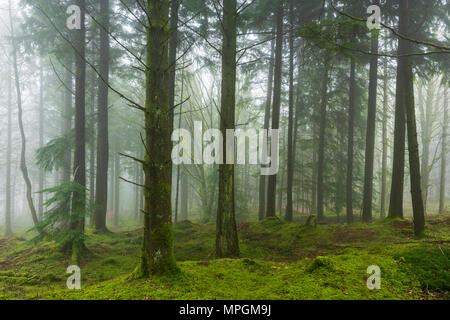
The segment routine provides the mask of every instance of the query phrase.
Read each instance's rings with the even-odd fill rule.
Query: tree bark
[[[286,221],[292,222],[293,218],[293,203],[292,194],[293,190],[294,168],[293,140],[294,112],[294,35],[294,0],[289,0],[289,19],[290,23],[289,42],[289,105],[288,128],[288,141],[287,145],[288,149],[287,178],[287,192],[286,215]]]
[[[115,190],[114,199],[114,220],[113,218],[114,225],[116,228],[119,224],[120,208],[120,176],[121,172],[120,163],[120,157],[118,153],[116,153],[115,156],[115,168],[114,173],[115,171],[115,177],[114,181],[115,185],[114,190]]]
[[[448,87],[445,87],[444,92],[444,112],[442,130],[441,154],[440,182],[439,210],[439,214],[444,213],[445,209],[445,199],[446,167],[447,161],[448,127],[449,120],[448,109]]]
[[[269,129],[270,119],[270,111],[272,95],[273,83],[274,64],[275,46],[275,42],[273,39],[271,42],[271,51],[270,56],[268,77],[267,86],[267,92],[265,109],[264,124],[264,129],[267,130]],[[265,216],[266,210],[266,180],[267,180],[265,175],[260,175],[259,180],[259,204],[258,215],[259,221],[263,220]]]
[[[95,85],[94,85],[96,78],[96,74],[92,71],[90,74],[90,82],[92,87],[90,90],[90,115],[91,119],[92,131],[93,136],[89,146],[89,204],[95,204],[95,184],[96,162],[96,154],[95,135],[96,137],[95,130],[95,125],[97,121],[94,120],[98,117],[95,117]],[[89,223],[91,227],[95,227],[95,214],[89,217]],[[92,40],[94,45],[96,43]]]
[[[373,180],[374,161],[375,147],[375,140],[377,96],[378,70],[378,56],[375,54],[378,53],[378,36],[376,33],[372,33],[372,46],[371,50],[374,55],[371,55],[369,82],[369,92],[368,111],[366,133],[365,165],[364,181],[363,202],[362,220],[369,223],[372,219]]]
[[[188,219],[188,191],[189,193],[188,186],[188,177],[186,173],[185,172],[181,172],[180,191],[180,221],[183,221]]]
[[[317,177],[317,184],[316,188],[317,192],[317,220],[322,221],[324,217],[324,183],[323,178],[325,166],[325,140],[326,118],[327,97],[329,72],[330,65],[329,64],[328,58],[326,58],[322,86],[322,99],[320,111],[320,126],[319,131],[318,154]],[[313,197],[315,196],[313,193]]]
[[[86,78],[85,47],[86,32],[85,23],[85,0],[77,0],[76,3],[81,9],[81,29],[75,31],[74,45],[77,51],[75,58],[75,147],[73,169],[73,181],[84,188],[86,187],[86,166],[85,143],[85,86]],[[84,233],[85,224],[84,219],[79,218],[79,214],[86,210],[86,198],[85,189],[82,192],[74,193],[72,200],[72,209],[71,230],[77,230]],[[80,238],[79,241],[72,241],[71,245],[72,251],[72,259],[78,262],[81,249],[85,246]]]
[[[277,28],[274,71],[274,82],[272,112],[272,129],[279,129],[280,108],[282,73],[282,58],[283,36],[283,5],[284,1],[280,0],[277,9]],[[274,217],[276,209],[276,194],[277,174],[269,176],[268,180],[267,201],[267,208],[266,217]]]
[[[12,80],[11,65],[12,64],[8,63],[8,99],[7,97],[8,111],[7,138],[6,161],[6,185],[5,192],[6,190],[5,199],[5,237],[9,237],[13,235],[12,228],[11,218],[12,214],[11,205],[11,164],[12,142]]]
[[[64,109],[62,113],[62,134],[68,133],[72,127],[72,121],[73,113],[72,106],[73,92],[72,94],[73,82],[72,69],[73,59],[71,55],[68,55],[66,59],[66,66],[65,81],[64,79],[66,89],[63,90],[64,100]],[[71,181],[71,172],[72,156],[72,152],[70,151],[66,153],[64,158],[64,162],[61,174],[61,182],[67,182]]]
[[[405,107],[405,89],[404,84],[405,82],[404,75],[406,71],[404,65],[404,57],[398,57],[396,87],[395,112],[393,158],[393,164],[391,184],[391,189],[389,209],[389,218],[403,218],[403,200],[404,178],[405,152],[405,132],[406,128]],[[406,51],[405,42],[399,39],[398,54],[402,54]],[[405,34],[405,25],[403,18],[400,24],[400,33]]]
[[[414,233],[416,237],[422,236],[425,228],[425,215],[421,189],[421,184],[420,165],[415,114],[414,95],[414,80],[411,57],[407,56],[400,59],[399,64],[403,64],[404,71],[405,71],[403,80],[405,81],[404,89],[405,89],[404,103],[405,103],[407,125],[409,158],[411,193],[413,211]],[[408,0],[401,0],[400,5],[400,16],[399,21],[401,27],[402,23],[405,27],[405,31],[408,30],[409,24],[409,10],[410,4]],[[411,47],[410,43],[403,39],[399,39],[400,43],[404,42],[403,46],[406,52],[410,52]]]
[[[108,122],[108,88],[107,83],[109,80],[109,63],[110,59],[109,36],[108,32],[109,28],[109,16],[110,12],[109,5],[109,0],[100,0],[100,11],[103,28],[100,28],[100,45],[99,72],[101,76],[98,81],[98,92],[97,105],[98,111],[97,154],[96,175],[95,202],[97,207],[95,213],[95,229],[98,233],[107,231],[106,222],[106,216],[108,196],[108,171],[109,145]]]
[[[347,167],[346,190],[346,209],[347,223],[353,223],[353,165],[354,141],[354,128],[355,106],[355,90],[356,84],[355,71],[356,63],[354,58],[351,59],[350,76],[349,105],[348,114],[348,137]]]
[[[424,209],[426,213],[426,207],[428,194],[429,174],[429,167],[430,149],[432,130],[432,118],[433,100],[435,97],[434,87],[431,80],[428,86],[427,92],[427,96],[425,105],[423,105],[420,98],[421,94],[419,94],[419,108],[422,112],[421,113],[421,119],[422,117],[421,126],[422,132],[421,136],[422,144],[421,173],[422,174],[421,187],[423,200],[424,204]],[[419,92],[421,92],[423,88],[419,88]]]
[[[170,0],[170,32],[169,55],[169,64],[170,68],[169,85],[169,105],[171,112],[171,129],[173,132],[174,120],[175,91],[176,71],[177,50],[178,44],[178,21],[179,19],[178,14],[181,1],[179,0]]]
[[[382,127],[382,156],[381,179],[380,210],[380,217],[385,219],[386,213],[386,206],[387,184],[387,159],[388,145],[387,136],[388,104],[388,91],[387,62],[387,58],[385,58],[384,61],[383,89],[383,104]]]
[[[167,26],[169,19],[169,0],[146,0],[147,31],[146,56],[146,65],[145,132],[146,152],[143,165],[145,174],[144,191],[144,231],[141,261],[136,273],[137,277],[148,276],[152,274],[167,274],[179,271],[173,253],[173,239],[171,219],[171,193],[172,183],[171,179],[172,173],[171,150],[171,111],[169,105],[169,79],[170,75],[168,43],[170,30]]]
[[[223,20],[222,61],[222,70],[220,126],[223,137],[226,137],[226,129],[235,129],[236,79],[236,71],[237,5],[237,0],[224,0],[223,5]],[[216,225],[216,258],[235,257],[239,257],[239,246],[235,216],[235,193],[234,164],[228,164],[227,157],[229,152],[234,154],[234,150],[227,150],[226,139],[224,139],[223,146],[223,150],[224,164],[219,165],[219,194]]]
[[[44,98],[43,77],[43,73],[42,58],[40,62],[39,77],[39,134],[39,147],[42,148],[44,144]],[[38,217],[41,222],[43,215],[43,193],[38,193]],[[39,168],[38,187],[40,191],[44,189],[44,170],[41,168]]]

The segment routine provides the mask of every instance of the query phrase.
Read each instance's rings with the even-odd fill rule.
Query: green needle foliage
[[[71,208],[72,199],[75,194],[86,194],[86,189],[77,183],[70,181],[51,188],[40,191],[42,193],[53,194],[44,204],[48,210],[44,212],[43,219],[29,231],[43,230],[43,232],[31,239],[30,242],[34,243],[42,241],[54,241],[59,244],[74,243],[83,243],[86,237],[83,231],[76,228],[70,228],[70,224],[75,224],[87,218],[93,211],[93,206],[89,205],[83,210]]]

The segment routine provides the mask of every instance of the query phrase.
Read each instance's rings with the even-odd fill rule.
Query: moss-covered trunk
[[[221,105],[221,130],[223,137],[226,137],[226,129],[235,129],[235,107],[236,75],[236,30],[237,26],[236,22],[237,8],[236,0],[224,0],[223,5],[223,27],[222,64]],[[216,255],[218,258],[227,257],[239,257],[239,248],[235,217],[235,195],[234,164],[221,164],[219,167],[219,191],[218,206],[216,224]],[[226,139],[224,139],[223,146],[223,156],[225,160],[229,152],[234,154],[234,150],[227,150],[226,145]]]
[[[146,90],[145,113],[146,153],[144,159],[144,166],[145,179],[144,186],[144,227],[143,248],[140,265],[137,271],[137,276],[147,276],[151,274],[166,274],[178,271],[173,252],[173,241],[171,217],[171,173],[172,169],[171,154],[171,132],[169,100],[169,72],[168,52],[169,30],[169,0],[146,0],[146,13],[148,17],[146,53]]]

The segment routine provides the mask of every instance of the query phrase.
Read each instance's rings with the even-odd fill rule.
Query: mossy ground
[[[350,226],[343,224],[319,225],[312,227],[296,223],[286,223],[274,217],[263,222],[238,223],[241,252],[241,259],[214,259],[215,226],[211,224],[201,225],[186,221],[174,225],[175,256],[181,271],[178,275],[167,277],[161,276],[138,280],[130,280],[129,276],[138,264],[143,230],[130,228],[107,235],[89,234],[87,245],[89,252],[80,265],[82,274],[82,290],[70,290],[66,289],[66,268],[72,263],[53,243],[28,244],[23,236],[0,240],[0,299],[448,299],[450,283],[449,262],[450,215],[429,218],[425,238],[418,240],[413,239],[411,220],[383,220],[368,224],[356,223]],[[369,290],[366,285],[368,265],[378,265],[381,270],[381,290]]]

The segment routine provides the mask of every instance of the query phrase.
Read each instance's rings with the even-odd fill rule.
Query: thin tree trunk
[[[115,190],[114,199],[114,218],[113,223],[114,221],[114,225],[116,228],[119,224],[120,206],[120,168],[120,157],[118,153],[116,153],[114,157],[115,157],[115,177],[114,181],[115,185],[114,190]]]
[[[293,157],[292,161],[295,168],[297,153],[298,134],[299,126],[299,121],[301,109],[300,98],[300,84],[297,84],[297,88],[295,108],[295,113],[293,133],[293,145],[292,147]],[[299,77],[301,70],[300,51],[299,49],[298,60],[298,75]],[[300,194],[300,190],[304,191],[303,190],[303,175],[301,175],[300,180],[300,185],[298,191]],[[304,172],[303,169],[303,158],[301,158],[301,161],[300,172]],[[298,211],[299,204],[298,206],[298,203],[299,195],[298,193],[297,198],[296,211]]]
[[[177,168],[176,185],[175,208],[175,222],[178,222],[178,210],[179,206],[180,178],[181,165],[178,165]],[[182,81],[181,88],[181,95],[180,99],[181,103],[180,107],[178,123],[178,129],[181,129],[181,123],[183,111],[184,88],[184,69],[182,70],[181,81]],[[174,74],[172,79],[172,75],[171,73],[170,86],[172,86],[172,81],[173,79],[173,87],[175,87],[175,78]],[[172,88],[169,88],[169,95],[174,94],[174,90],[173,92],[171,92]],[[171,109],[173,110],[173,106],[174,102],[172,101]],[[175,58],[174,58],[172,63],[176,64],[175,63]],[[171,38],[172,40],[172,37],[176,37],[176,35],[172,35]],[[171,47],[172,49],[172,46],[177,44],[172,44]],[[170,53],[169,55],[169,59],[171,62],[170,57]],[[173,7],[171,8],[175,10]],[[178,14],[178,12],[175,13]],[[175,72],[175,70],[172,71]],[[184,67],[184,62],[183,65]]]
[[[269,129],[270,117],[270,110],[271,104],[273,83],[274,63],[275,46],[275,42],[273,39],[271,42],[271,51],[270,56],[268,77],[267,88],[267,92],[265,109],[264,124],[264,129],[267,130]],[[258,217],[260,221],[264,219],[266,211],[266,180],[267,180],[265,175],[260,175],[259,180],[259,202]]]
[[[223,20],[222,61],[221,107],[221,130],[223,137],[226,137],[226,129],[235,129],[236,78],[237,14],[237,0],[224,0],[223,5]],[[235,216],[235,189],[234,164],[229,164],[228,158],[229,154],[234,154],[234,150],[228,150],[226,140],[224,138],[223,149],[224,164],[219,165],[219,195],[216,224],[216,258],[239,257],[239,247]]]
[[[94,82],[95,84],[95,73],[91,71],[91,81],[92,89],[91,87],[90,106],[90,114],[92,126],[92,132],[93,136],[90,144],[89,157],[89,200],[90,204],[95,203],[95,181],[96,161],[95,138],[95,89]],[[89,221],[91,226],[95,226],[95,215],[91,215]]]
[[[329,72],[330,65],[328,60],[326,57],[322,87],[322,99],[320,111],[320,126],[319,133],[318,154],[317,177],[317,199],[316,197],[317,205],[317,220],[322,221],[324,217],[324,183],[323,178],[325,166],[325,140],[326,118],[327,97]]]
[[[421,124],[422,130],[421,141],[422,139],[422,151],[421,168],[422,180],[421,187],[425,213],[426,211],[426,207],[428,194],[429,174],[429,159],[431,139],[432,123],[432,118],[433,100],[435,97],[434,87],[431,80],[427,90],[427,96],[425,105],[421,105],[419,109],[423,111]],[[419,104],[423,103],[419,97]],[[420,93],[422,88],[418,88]]]
[[[380,210],[380,217],[385,219],[386,213],[386,207],[387,185],[387,158],[388,150],[387,131],[388,109],[388,91],[387,62],[387,58],[385,58],[384,61],[383,89],[383,104],[382,127],[382,158],[381,179]]]
[[[277,13],[277,29],[275,53],[274,78],[274,83],[272,120],[272,129],[279,129],[280,108],[282,73],[282,58],[283,36],[283,5],[284,1],[280,0],[278,4]],[[276,209],[276,194],[277,174],[269,176],[268,180],[267,201],[267,208],[266,217],[274,217]]]
[[[10,27],[11,41],[12,47],[13,67],[15,79],[15,84],[17,97],[18,115],[18,120],[21,137],[22,144],[21,149],[20,164],[20,168],[26,185],[26,197],[27,201],[34,224],[37,225],[39,221],[34,204],[32,196],[32,188],[31,181],[29,177],[26,162],[26,139],[22,117],[23,110],[22,109],[22,99],[18,67],[17,56],[17,45],[15,37],[13,21],[12,14],[11,0],[9,0],[9,11]]]
[[[373,175],[374,165],[376,118],[377,96],[378,68],[378,56],[374,55],[378,52],[378,35],[375,33],[372,34],[372,46],[371,51],[375,54],[371,56],[370,67],[369,92],[368,111],[366,133],[365,167],[364,180],[363,204],[362,219],[365,222],[370,222],[372,218],[373,181]]]
[[[43,73],[42,58],[40,62],[39,79],[39,87],[40,85],[39,94],[39,147],[42,148],[44,144],[44,104],[43,100],[44,98],[43,77]],[[38,193],[38,217],[41,222],[43,215],[43,193]],[[44,170],[41,168],[39,168],[38,187],[39,191],[44,189]]]
[[[12,213],[11,206],[11,164],[12,142],[12,80],[11,65],[12,64],[8,63],[8,101],[7,99],[8,109],[7,139],[6,162],[6,182],[5,209],[5,237],[9,237],[13,235],[12,228],[12,224],[11,217]]]
[[[181,175],[180,202],[180,221],[183,221],[188,219],[188,191],[189,193],[188,186],[188,177],[186,173],[182,171]]]
[[[169,55],[169,65],[170,69],[169,84],[169,106],[171,111],[170,116],[171,114],[170,124],[171,122],[171,129],[173,132],[174,120],[175,91],[176,71],[177,50],[178,44],[178,24],[179,16],[178,18],[180,4],[181,0],[170,0],[170,32]]]
[[[294,135],[293,137],[294,115],[294,26],[294,0],[289,0],[289,19],[290,23],[289,44],[289,105],[288,128],[288,141],[287,145],[288,151],[287,176],[287,192],[286,215],[286,221],[292,222],[293,218],[293,199],[292,199],[294,172],[294,156],[293,143]]]
[[[71,55],[68,55],[66,61],[65,87],[68,87],[63,91],[64,99],[64,109],[62,113],[62,134],[66,134],[71,130],[72,126],[72,119],[73,115],[72,104],[73,95],[72,91],[71,91],[73,87],[72,66],[73,63]],[[71,181],[71,172],[72,156],[72,152],[70,151],[65,154],[63,167],[61,174],[61,182],[66,182]]]
[[[349,107],[348,112],[348,138],[347,167],[346,190],[346,209],[347,223],[353,223],[353,164],[354,142],[354,128],[355,106],[355,90],[356,84],[355,71],[356,63],[354,58],[351,59],[350,78]]]
[[[134,188],[135,190],[134,212],[134,217],[135,221],[139,221],[139,213],[140,209],[139,205],[140,195],[140,185],[142,184],[140,180],[140,172],[139,163],[137,162],[135,162],[134,173],[134,177],[137,184]],[[138,154],[137,157],[139,156]]]
[[[439,209],[439,214],[444,213],[445,207],[445,199],[446,167],[447,161],[448,127],[449,120],[448,109],[448,87],[445,87],[444,92],[444,112],[442,130],[441,162],[440,179],[440,186]]]
[[[115,166],[114,164],[115,158],[112,154],[111,157],[109,159],[109,168],[110,166],[109,173],[109,189],[108,187],[109,194],[109,198],[108,196],[109,202],[109,210],[110,212],[114,212],[114,196],[115,188],[114,190],[115,181],[114,183],[115,173],[114,175]]]
[[[95,202],[97,207],[95,213],[95,229],[98,233],[107,231],[106,224],[106,216],[108,197],[108,169],[109,147],[108,124],[108,87],[105,82],[109,82],[109,63],[110,57],[109,50],[109,36],[107,31],[109,30],[109,0],[100,0],[100,11],[102,24],[103,26],[100,31],[100,45],[99,72],[101,77],[98,82],[98,93],[97,104],[98,111],[97,154],[96,183],[95,192]]]

